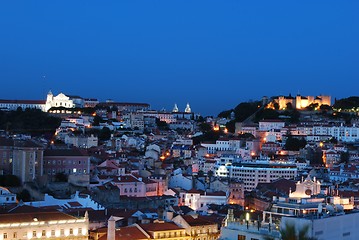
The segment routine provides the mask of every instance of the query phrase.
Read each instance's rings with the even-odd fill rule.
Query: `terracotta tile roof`
[[[196,217],[196,218],[190,215],[185,215],[181,217],[191,226],[198,226],[209,225],[213,225],[217,223],[213,222],[212,222],[205,218],[201,216]]]
[[[47,101],[41,100],[8,100],[0,99],[0,103],[13,104],[45,104],[46,102]]]
[[[51,206],[46,206],[40,207],[41,209],[48,210],[62,210],[62,207],[59,205],[49,205]]]
[[[107,222],[107,221],[110,217],[111,216],[122,217],[126,219],[130,218],[136,211],[136,210],[115,209],[108,209],[106,215],[106,210],[88,210],[89,221],[92,222]]]
[[[67,203],[71,206],[69,207],[82,207],[82,205],[78,202],[74,201],[76,202],[69,202]]]
[[[184,228],[182,228],[173,223],[167,222],[163,222],[165,223],[155,223],[143,224],[139,224],[139,226],[143,229],[148,232],[166,231],[173,230],[184,230]]]
[[[284,121],[277,119],[268,119],[259,121],[260,122],[275,122],[286,123]]]
[[[156,181],[146,178],[144,178],[143,181],[145,184],[149,184],[158,183]]]
[[[272,190],[276,192],[280,192],[284,193],[289,194],[289,190],[290,188],[292,192],[296,190],[296,182],[291,180],[283,179],[279,179],[269,183],[259,183],[256,188],[259,189],[263,189]]]
[[[1,137],[0,138],[0,146],[6,146],[10,147],[14,145],[14,140],[9,138]]]
[[[213,192],[211,193],[207,192],[206,195],[211,196],[226,196],[226,193],[222,191],[217,191],[219,192]]]
[[[138,179],[131,175],[124,175],[122,176],[121,176],[117,178],[114,179],[113,182],[142,182],[138,180]]]
[[[26,206],[20,206],[16,208],[7,213],[0,214],[0,223],[14,223],[33,222],[35,218],[38,221],[43,221],[64,220],[72,220],[77,219],[77,218],[59,211],[54,211],[52,210],[48,211],[44,209],[37,208]]]
[[[77,148],[71,148],[69,149],[46,149],[44,152],[44,157],[49,156],[87,156],[86,154],[79,149]]]
[[[144,233],[135,225],[133,226],[123,227],[119,229],[116,229],[115,234],[115,240],[142,240],[149,239],[149,237]],[[105,235],[99,238],[99,240],[107,240],[107,234],[105,234]]]
[[[187,193],[199,194],[203,195],[204,193],[204,191],[195,189],[191,188],[193,189],[188,190]]]

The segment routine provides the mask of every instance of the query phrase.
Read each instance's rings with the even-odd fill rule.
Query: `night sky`
[[[51,89],[55,95],[61,93],[97,98],[103,101],[110,98],[118,101],[150,103],[153,109],[172,109],[175,102],[182,111],[188,101],[191,105],[192,110],[207,115],[216,115],[222,110],[233,108],[242,101],[259,99],[263,96],[295,94],[310,95],[328,94],[340,98],[358,94],[359,80],[359,1],[334,0],[268,1],[248,1],[232,0],[220,1],[132,0],[95,1],[63,0],[23,1],[5,0],[0,2],[0,74],[2,99],[45,99],[47,92]]]

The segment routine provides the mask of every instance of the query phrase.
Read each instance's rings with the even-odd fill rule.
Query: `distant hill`
[[[357,96],[351,96],[351,97],[340,99],[335,101],[333,108],[338,109],[347,109],[358,108],[359,106],[359,97]]]

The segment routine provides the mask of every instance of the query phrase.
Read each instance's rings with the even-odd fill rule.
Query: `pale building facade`
[[[219,177],[236,179],[243,182],[244,188],[247,191],[251,191],[256,187],[258,183],[268,183],[280,178],[291,179],[296,178],[298,169],[295,165],[284,164],[280,165],[276,164],[237,164],[233,165],[227,164],[229,165],[217,165],[215,175]]]
[[[7,239],[72,239],[81,240],[88,239],[88,230],[89,220],[86,212],[85,217],[79,218],[74,217],[61,212],[55,211],[51,212],[47,211],[42,211],[36,208],[27,206],[19,206],[7,213],[0,214],[0,240]]]

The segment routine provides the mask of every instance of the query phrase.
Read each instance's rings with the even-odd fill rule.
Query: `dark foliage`
[[[210,142],[214,142],[220,138],[220,137],[223,133],[219,131],[210,131],[206,132],[202,135],[192,138],[193,140],[194,145],[196,145],[202,142],[206,142],[206,141]]]
[[[56,128],[60,125],[62,119],[55,117],[51,116],[47,113],[43,112],[38,109],[27,109],[23,110],[19,109],[16,111],[11,111],[7,112],[3,111],[0,111],[0,129],[10,131],[16,133],[28,133],[32,135],[41,135],[50,132],[55,132]]]
[[[23,189],[18,195],[17,193],[17,198],[20,202],[21,199],[23,202],[27,202],[31,201],[31,195],[29,191],[25,189]]]
[[[204,132],[208,132],[212,130],[212,128],[211,124],[205,122],[200,124],[199,123],[199,127],[200,131],[206,133]]]
[[[359,107],[359,97],[357,96],[350,96],[352,97],[345,98],[338,100],[336,100],[333,106],[333,108],[340,109],[338,108],[345,109],[350,109],[354,107],[355,108]]]
[[[349,159],[350,157],[349,152],[341,152],[340,155],[340,163],[349,163]]]
[[[231,114],[231,112],[234,110],[232,109],[223,111],[220,113],[218,115],[219,118],[229,118]]]
[[[66,182],[68,181],[68,177],[65,173],[61,172],[62,173],[56,173],[55,178],[55,182]]]
[[[279,114],[276,110],[270,109],[262,109],[262,110],[257,112],[255,116],[255,121],[257,122],[264,119],[278,119],[279,115]]]
[[[235,125],[236,121],[234,120],[232,120],[226,123],[226,127],[228,131],[228,132],[235,133]]]
[[[20,180],[17,176],[13,175],[0,175],[0,186],[9,187],[17,187],[21,186],[21,182]]]
[[[107,127],[103,127],[100,131],[98,136],[99,140],[104,141],[109,140],[111,137],[111,130]]]
[[[285,149],[287,150],[294,151],[298,151],[306,146],[306,140],[303,138],[299,139],[295,138],[291,135],[288,135],[287,138],[285,145]]]
[[[254,102],[245,102],[241,103],[235,107],[234,111],[235,115],[235,118],[237,122],[242,122],[253,114],[258,110],[258,106],[262,105],[260,101],[256,101]]]
[[[156,118],[156,123],[157,127],[161,130],[169,130],[169,126],[168,125],[165,121],[161,121],[159,118]]]

